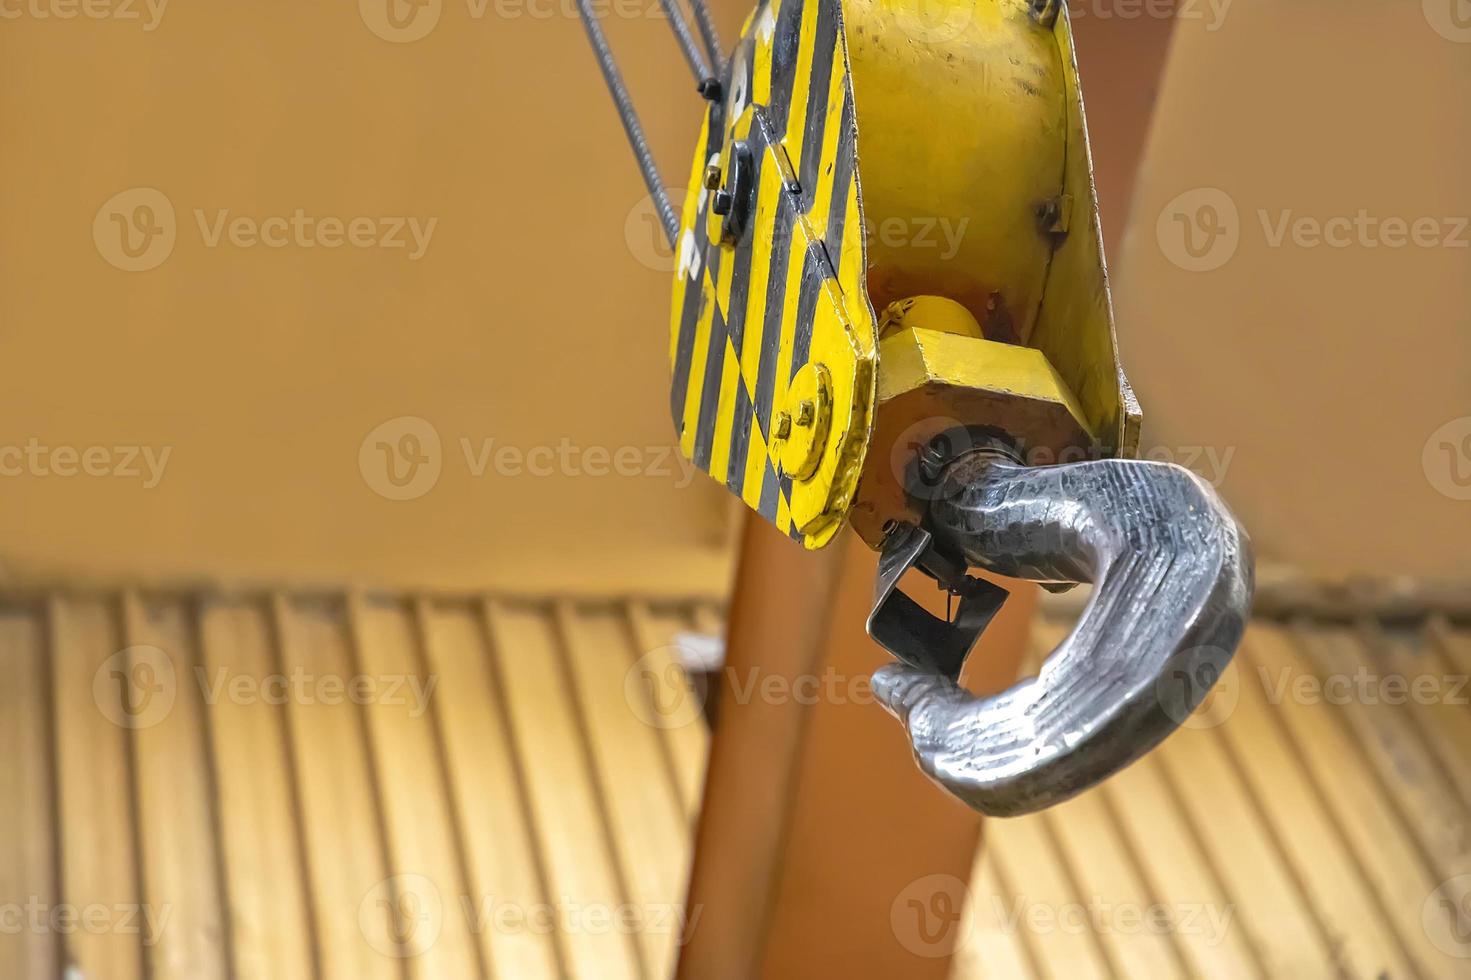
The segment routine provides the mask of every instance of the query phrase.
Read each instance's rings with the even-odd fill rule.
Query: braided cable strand
[[[675,0],[659,0],[667,16],[682,52],[694,75],[697,85],[711,77],[711,71],[692,34],[689,25]]]
[[[641,125],[604,33],[593,11],[591,0],[577,0],[579,14],[600,67],[606,85],[613,100],[669,245],[672,249],[678,236],[679,222],[660,177]]]
[[[705,0],[689,0],[698,29],[704,42],[709,59],[717,74],[723,74],[725,59],[716,27]]]

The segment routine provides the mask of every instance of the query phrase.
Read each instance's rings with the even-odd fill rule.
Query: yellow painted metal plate
[[[1137,452],[1143,414],[1119,362],[1111,301],[1079,73],[1067,7],[1064,3],[1052,29],[1058,48],[1066,94],[1066,157],[1063,192],[1070,204],[1070,226],[1054,252],[1036,324],[1027,344],[1041,349],[1072,390],[1084,410],[1084,419],[1101,441],[1090,449],[1097,455],[1131,457]]]
[[[879,368],[874,309],[916,295],[944,296],[965,306],[989,340],[1037,349],[1065,386],[1085,456],[1132,455],[1138,438],[1139,408],[1119,368],[1072,35],[1065,7],[1052,20],[1026,0],[764,0],[748,19],[724,77],[725,100],[707,111],[684,201],[673,295],[671,407],[684,453],[779,529],[814,549],[827,543],[860,499],[858,483],[874,477],[866,456],[886,457],[891,447],[873,443]],[[822,366],[831,382],[831,415],[807,433],[823,434],[817,464],[775,436],[800,407],[788,392],[794,378],[808,366]],[[997,428],[1024,446],[1039,436],[1009,423],[1027,415],[977,409],[959,424]],[[748,197],[740,192],[733,159],[753,171]],[[733,196],[734,234],[722,199]]]
[[[711,105],[702,129],[683,210],[673,295],[671,408],[684,454],[781,530],[814,549],[831,541],[853,499],[871,433],[876,351],[874,316],[867,297],[865,243],[860,211],[854,102],[838,0],[767,0],[749,17],[725,78],[725,102]],[[783,410],[792,379],[808,364],[823,366],[831,383],[831,411],[819,460],[810,478],[798,479],[786,471],[773,441],[773,419]],[[714,192],[704,186],[708,166],[728,172],[736,140],[748,147],[756,170],[749,219],[735,243],[712,242],[708,230]]]

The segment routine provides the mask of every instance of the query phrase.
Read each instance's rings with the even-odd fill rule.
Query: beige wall
[[[431,1],[421,40],[393,43],[371,0],[354,3],[168,4],[153,31],[138,21],[19,17],[0,30],[0,359],[0,446],[169,448],[163,479],[42,475],[32,463],[0,481],[0,555],[14,578],[62,574],[378,580],[428,585],[553,584],[721,587],[725,570],[726,495],[658,455],[671,441],[666,405],[667,279],[640,203],[642,190],[569,0],[487,0]],[[1234,2],[1215,31],[1209,5],[1180,25],[1126,242],[1113,252],[1121,345],[1146,411],[1148,439],[1168,447],[1211,446],[1228,465],[1223,486],[1268,555],[1332,571],[1464,572],[1468,504],[1438,493],[1420,458],[1435,427],[1471,412],[1471,250],[1267,247],[1255,211],[1412,217],[1470,214],[1471,46],[1436,35],[1416,3]],[[620,0],[612,29],[672,184],[682,182],[698,104],[653,0]],[[407,249],[208,246],[194,211],[260,219],[274,215],[437,219],[423,257],[410,261]],[[1222,189],[1239,209],[1239,243],[1229,262],[1209,273],[1177,268],[1156,234],[1157,217],[1179,193],[1202,186]],[[385,500],[374,443],[364,473],[358,451],[377,424],[403,415],[428,419],[441,439],[439,482],[415,500]],[[472,475],[460,439],[471,446],[632,448],[629,461],[668,475],[589,477],[585,459],[550,477]],[[137,196],[103,209],[113,194],[141,186],[160,190],[176,213],[174,250],[156,268],[126,273],[112,214],[133,217]],[[1108,139],[1143,139],[1142,124],[1096,133],[1105,202],[1127,176],[1109,170]],[[1131,103],[1134,94],[1096,91],[1089,102]],[[727,39],[746,5],[722,5]],[[1085,91],[1089,77],[1088,25],[1080,22]],[[1105,212],[1116,240],[1123,216]]]
[[[1471,210],[1471,28],[1459,43],[1437,34],[1427,17],[1437,2],[1237,2],[1212,33],[1208,18],[1179,23],[1123,249],[1115,254],[1117,316],[1123,354],[1145,410],[1147,442],[1166,447],[1208,446],[1231,456],[1222,490],[1244,518],[1263,556],[1301,563],[1328,574],[1412,574],[1464,578],[1471,570],[1471,503],[1440,491],[1471,495],[1471,488],[1456,487],[1438,436],[1427,469],[1421,452],[1441,424],[1462,418],[1451,440],[1461,447],[1464,476],[1471,474],[1471,384],[1471,233],[1463,225]],[[1460,247],[1347,247],[1270,245],[1258,211],[1276,228],[1283,211],[1321,221],[1362,210],[1375,217],[1454,219]],[[1192,216],[1213,199],[1197,194],[1171,202],[1196,188],[1219,188],[1238,210],[1212,251],[1196,226],[1203,262],[1228,259],[1213,271],[1186,271],[1171,260],[1182,256],[1177,212]]]
[[[156,488],[128,478],[39,476],[39,466],[0,481],[0,554],[15,577],[56,572],[387,580],[463,586],[512,581],[699,585],[724,581],[725,495],[671,458],[667,392],[668,283],[646,238],[625,236],[625,222],[644,191],[568,0],[492,0],[480,18],[469,0],[433,0],[439,21],[422,40],[397,44],[374,34],[352,0],[329,3],[169,3],[154,31],[137,21],[19,17],[0,31],[0,317],[3,321],[0,445],[141,446],[172,450]],[[405,249],[208,246],[194,210],[211,226],[223,208],[232,216],[407,217],[438,221],[420,259]],[[643,89],[660,158],[682,174],[699,106],[662,20],[641,17],[615,25]],[[358,465],[361,442],[378,423],[401,416],[427,419],[442,440],[440,480],[418,499],[394,502],[376,494]],[[161,191],[176,214],[173,253],[149,271],[120,271],[101,252],[124,262],[110,212],[94,243],[94,217],[113,194],[141,186]],[[644,476],[597,476],[611,461],[526,459],[550,477],[473,476],[458,440],[515,447],[628,447],[620,465]],[[134,194],[108,210],[130,218],[141,199]]]

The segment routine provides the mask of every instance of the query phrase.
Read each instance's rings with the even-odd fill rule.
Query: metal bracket
[[[735,245],[745,232],[751,213],[755,195],[754,179],[755,163],[750,145],[744,140],[734,140],[730,146],[729,161],[725,172],[723,186],[716,190],[711,205],[711,211],[722,218],[719,235],[712,237],[727,245]]]
[[[879,561],[873,608],[867,620],[867,632],[874,640],[906,664],[956,680],[973,645],[1007,598],[1008,591],[986,580],[970,576],[958,562],[952,561],[933,547],[930,532],[911,524],[901,523],[892,528],[883,545]],[[918,567],[959,599],[954,621],[948,621],[935,617],[897,587],[901,577],[912,567]]]

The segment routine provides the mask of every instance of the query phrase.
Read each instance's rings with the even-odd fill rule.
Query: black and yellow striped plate
[[[853,96],[839,0],[765,0],[749,17],[725,71],[723,102],[712,103],[701,131],[682,214],[673,297],[671,408],[683,453],[767,520],[811,549],[829,543],[851,504],[870,437],[875,378],[875,318],[867,295]],[[785,472],[773,445],[773,422],[794,376],[808,363],[825,367],[832,384],[832,415],[815,473],[804,480]],[[712,241],[706,229],[714,194],[703,186],[707,166],[722,166],[736,140],[746,141],[754,164],[753,198],[745,228],[734,242]]]

